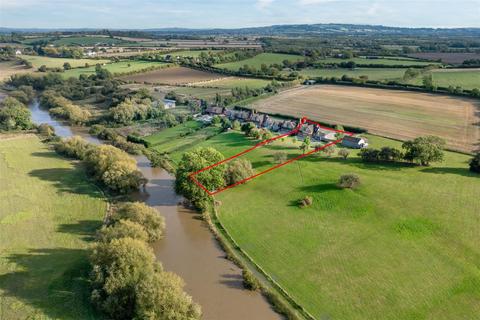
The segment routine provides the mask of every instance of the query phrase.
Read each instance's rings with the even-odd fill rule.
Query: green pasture
[[[66,160],[51,150],[35,136],[22,136],[14,138],[7,138],[0,136],[0,318],[12,320],[21,319],[100,319],[91,306],[89,298],[90,289],[88,281],[89,265],[87,261],[87,248],[96,231],[101,225],[106,209],[106,203],[100,191],[88,181],[84,170],[78,163]]]
[[[351,156],[345,161],[336,155],[328,157],[324,154],[313,155],[272,171],[245,184],[220,193],[215,198],[220,201],[219,218],[233,238],[259,265],[317,319],[474,319],[480,312],[480,235],[478,231],[480,206],[480,177],[469,172],[467,163],[470,156],[446,151],[445,161],[428,167],[420,167],[403,164],[366,164],[361,162],[355,150],[351,150]],[[299,154],[299,142],[287,138],[242,156],[251,161],[255,171],[259,172],[274,165],[273,153],[281,151],[292,157]],[[245,138],[242,133],[230,131],[193,145],[214,147],[228,157],[253,145],[255,141]],[[362,184],[356,189],[338,189],[337,183],[340,176],[347,173],[358,174]],[[392,146],[400,148],[399,142],[366,134],[372,147]],[[296,203],[305,196],[313,197],[313,206],[300,209]],[[184,150],[170,154],[177,162]],[[178,136],[174,141],[182,142],[182,137]]]
[[[137,61],[123,61],[112,63],[102,65],[103,68],[109,71],[113,74],[118,75],[124,74],[132,72],[137,72],[141,71],[145,69],[154,68],[160,68],[169,66],[168,63],[148,61],[143,61],[139,60]],[[96,60],[89,60],[92,62],[90,67],[85,68],[81,68],[71,69],[66,71],[61,74],[65,79],[71,77],[78,78],[81,74],[88,75],[95,74],[95,64]]]
[[[244,66],[244,65],[248,65],[257,69],[261,69],[262,63],[268,66],[272,64],[278,64],[282,65],[284,60],[288,60],[291,62],[295,62],[299,61],[304,60],[304,57],[299,55],[284,54],[272,53],[261,53],[251,58],[234,62],[219,64],[215,65],[216,68],[221,69],[226,69],[230,70],[235,71]]]
[[[110,60],[102,59],[82,59],[60,58],[54,58],[50,57],[40,56],[20,55],[21,58],[31,62],[34,68],[38,68],[44,64],[47,68],[63,68],[64,63],[68,62],[74,68],[79,67],[83,67],[87,63],[90,65],[94,65],[100,63],[108,63]]]

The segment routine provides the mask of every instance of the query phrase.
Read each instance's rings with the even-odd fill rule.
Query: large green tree
[[[201,169],[223,160],[224,158],[222,154],[213,148],[198,148],[192,151],[184,153],[176,171],[176,191],[182,194],[200,209],[204,208],[205,202],[208,198],[208,194],[191,180],[190,175],[194,172],[201,170]],[[206,188],[210,191],[212,191],[224,186],[225,180],[224,181],[225,165],[220,165],[204,171],[194,177]]]
[[[423,166],[428,166],[432,162],[439,162],[443,160],[444,154],[443,149],[445,148],[446,142],[441,138],[434,136],[426,136],[424,137],[418,137],[413,140],[404,142],[402,146],[405,150],[404,158],[409,161],[413,162],[417,162]]]
[[[5,130],[24,130],[32,128],[31,118],[31,114],[28,108],[22,103],[16,99],[12,97],[6,97],[0,104],[0,127]]]

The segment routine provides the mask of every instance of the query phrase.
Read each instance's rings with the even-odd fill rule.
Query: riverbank
[[[166,225],[165,237],[153,246],[156,256],[162,263],[167,271],[173,271],[182,277],[186,283],[185,289],[202,308],[204,319],[280,319],[279,315],[273,311],[266,299],[258,293],[249,291],[243,288],[243,281],[241,270],[231,262],[225,259],[225,255],[205,223],[197,212],[187,209],[180,205],[182,198],[175,194],[173,186],[174,177],[162,169],[151,167],[147,158],[143,156],[136,156],[138,168],[149,181],[144,190],[137,192],[131,196],[136,200],[143,201],[157,210],[165,217]],[[59,136],[64,137],[79,135],[91,142],[98,144],[103,142],[89,135],[86,127],[73,127],[51,118],[48,111],[41,109],[38,103],[32,103],[30,107],[33,121],[38,124],[43,123],[48,123],[53,126]]]

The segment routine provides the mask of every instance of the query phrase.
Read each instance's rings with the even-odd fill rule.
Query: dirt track
[[[326,85],[318,86],[300,87],[285,91],[275,96],[254,103],[253,107],[260,111],[298,116],[307,116],[315,120],[364,128],[375,134],[405,140],[424,135],[436,135],[446,139],[449,147],[456,150],[470,152],[480,146],[480,101],[464,98],[454,98],[447,96],[402,91]]]

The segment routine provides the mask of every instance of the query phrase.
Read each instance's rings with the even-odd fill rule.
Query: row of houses
[[[223,107],[211,106],[205,110],[206,115],[211,117],[215,115],[228,117],[232,121],[237,120],[241,122],[252,122],[256,124],[258,128],[264,128],[274,132],[288,132],[294,130],[298,125],[297,121],[287,120],[275,119],[266,114],[256,112],[252,110],[241,110],[227,109]],[[337,140],[339,138],[336,132],[322,128],[318,125],[305,123],[299,129],[298,136],[302,139],[308,136],[313,140],[329,142]],[[345,136],[342,142],[343,145],[350,148],[364,148],[368,146],[368,143],[365,138],[352,136]]]

